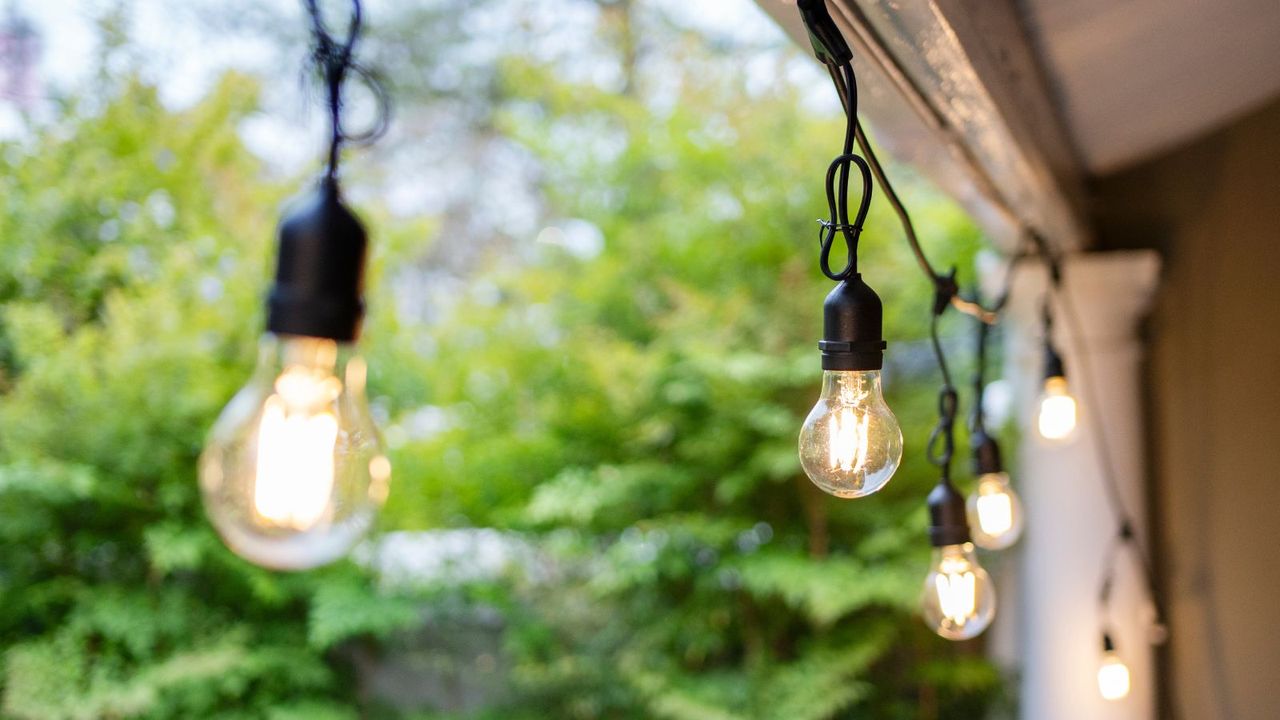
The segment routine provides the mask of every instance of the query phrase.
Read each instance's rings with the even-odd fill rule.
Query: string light
[[[362,23],[361,3],[354,1],[348,36],[340,43],[326,31],[315,0],[305,2],[312,23],[315,62],[327,85],[331,132],[326,172],[316,188],[297,203],[280,223],[277,268],[256,372],[225,408],[213,428],[200,461],[200,484],[206,512],[223,540],[236,553],[267,568],[295,570],[315,567],[342,557],[367,531],[386,496],[391,470],[365,399],[366,365],[354,352],[364,311],[362,294],[367,238],[363,225],[342,200],[337,173],[342,143],[373,139],[386,127],[386,99],[379,86],[352,60]],[[349,73],[368,82],[379,102],[379,120],[371,131],[357,136],[344,131],[341,120],[342,89]]]
[[[1098,675],[1100,695],[1108,699],[1121,699],[1129,693],[1131,679],[1129,669],[1120,657],[1108,627],[1111,617],[1111,595],[1119,561],[1126,552],[1137,562],[1153,614],[1147,635],[1152,644],[1163,644],[1168,636],[1151,561],[1134,530],[1135,523],[1120,492],[1117,474],[1110,451],[1110,441],[1100,414],[1086,424],[1098,460],[1099,476],[1115,525],[1114,533],[1105,555],[1098,597],[1097,616],[1102,627],[1103,653]],[[1076,374],[1088,405],[1099,408],[1096,400],[1097,388],[1086,337],[1071,295],[1063,288],[1061,264],[1042,235],[1030,233],[1040,255],[1049,266],[1050,290],[1061,311],[1071,336],[1075,339],[1078,368]],[[1045,308],[1049,306],[1050,298],[1046,297]],[[1051,323],[1052,317],[1046,317],[1046,324]]]
[[[954,448],[952,424],[956,413],[957,396],[951,386],[943,357],[938,354],[945,383],[940,395],[940,422],[929,442],[928,458],[940,468],[940,479],[927,498],[930,521],[929,538],[933,547],[930,568],[924,580],[922,611],[923,620],[937,635],[952,640],[966,640],[981,634],[993,621],[996,610],[996,596],[992,580],[975,555],[966,514],[966,501],[952,484],[950,478],[950,463]],[[936,314],[931,335],[937,348]]]
[[[978,320],[976,363],[973,385],[974,405],[970,430],[973,470],[978,479],[967,501],[968,516],[975,544],[987,550],[1003,550],[1017,542],[1023,529],[1024,515],[1020,499],[1010,483],[1009,474],[1005,472],[997,440],[989,435],[985,426],[984,400],[985,384],[986,346],[991,325]],[[1001,309],[1007,299],[1008,277],[1005,288],[995,306],[997,310]],[[1010,272],[1016,263],[1010,261]]]
[[[938,319],[952,305],[989,323],[995,314],[960,298],[954,270],[944,276],[935,271],[922,251],[909,216],[885,174],[857,118],[857,90],[848,47],[821,0],[801,0],[797,3],[818,58],[826,65],[844,107],[847,123],[844,151],[828,168],[827,193],[832,219],[823,223],[821,266],[827,277],[842,282],[824,304],[824,370],[829,350],[837,351],[853,370],[879,369],[884,346],[881,336],[882,309],[879,301],[856,273],[856,244],[869,203],[872,174],[902,223],[905,234],[920,267],[933,284],[934,297],[930,336],[943,382],[939,397],[939,420],[928,443],[927,456],[940,470],[939,482],[929,496],[930,540],[935,549],[925,584],[922,614],[927,624],[942,637],[955,640],[974,638],[992,622],[996,605],[993,583],[974,555],[963,496],[951,484],[950,469],[954,451],[954,424],[958,403],[938,334]],[[853,223],[848,221],[847,176],[853,164],[862,171],[863,198]],[[844,235],[849,260],[838,274],[829,268],[829,251],[837,231]],[[807,473],[822,487],[823,483],[810,468],[810,460],[822,461],[825,455],[806,448],[805,431],[801,431],[801,457]],[[805,427],[827,415],[821,400]],[[824,432],[829,439],[844,427],[837,422]],[[830,451],[824,458],[831,464],[844,456]],[[833,182],[837,170],[840,174],[840,194],[836,195]],[[845,359],[861,352],[867,355],[866,361]],[[854,142],[866,158],[853,154]],[[861,440],[856,431],[847,437]],[[813,423],[819,433],[823,426]]]
[[[1049,302],[1046,297],[1043,311],[1044,323],[1044,366],[1042,390],[1037,400],[1036,428],[1040,438],[1051,443],[1066,443],[1073,439],[1077,423],[1078,405],[1071,393],[1063,360],[1054,343],[1052,336],[1053,320]]]
[[[1129,695],[1131,681],[1129,668],[1119,657],[1110,633],[1103,633],[1103,652],[1097,673],[1097,680],[1100,694],[1105,700],[1112,701],[1122,700]]]
[[[821,265],[828,277],[843,282],[856,275],[856,243],[871,191],[868,172],[873,175],[898,217],[918,263],[935,288],[931,339],[944,384],[940,393],[939,421],[928,443],[928,457],[940,470],[940,479],[928,498],[933,559],[926,579],[922,612],[927,623],[941,636],[957,640],[976,636],[991,623],[996,605],[989,578],[974,556],[967,515],[972,515],[978,540],[988,547],[1003,548],[1015,542],[1021,530],[1020,504],[1000,463],[998,447],[982,426],[981,405],[983,385],[980,370],[975,389],[974,464],[980,478],[968,508],[950,481],[949,470],[953,452],[953,423],[958,404],[937,333],[938,319],[949,306],[978,318],[983,324],[994,323],[1007,297],[1008,279],[996,308],[990,310],[958,296],[954,269],[946,276],[935,271],[922,251],[909,216],[885,175],[857,118],[857,98],[850,51],[822,0],[798,0],[797,5],[818,59],[826,65],[844,107],[848,123],[844,152],[829,168],[827,188],[832,220],[823,222]],[[1045,388],[1037,406],[1037,435],[1049,442],[1069,442],[1075,431],[1080,411],[1068,385],[1064,362],[1053,343],[1051,306],[1045,298]],[[857,291],[846,300],[828,298],[827,333],[844,342],[838,350],[874,352],[877,371],[883,349],[880,302],[869,289]],[[1106,560],[1099,616],[1106,618],[1116,558],[1120,550],[1128,547],[1141,562],[1150,595],[1156,604],[1152,568],[1133,533],[1132,522],[1119,496],[1103,431],[1093,422],[1094,442],[1102,458],[1103,481],[1118,522],[1118,533]],[[839,439],[844,450],[813,454],[838,468],[858,468],[865,437],[854,414],[845,421],[827,422],[827,437]],[[1115,651],[1109,635],[1104,633],[1104,654],[1098,675],[1099,691],[1108,699],[1120,699],[1129,693],[1130,673]],[[863,203],[854,223],[848,222],[847,179],[851,165],[857,165],[863,176]],[[1042,235],[1025,226],[1039,256],[1048,263],[1055,293],[1061,290],[1061,268]],[[832,273],[827,265],[830,248],[837,230],[845,237],[849,260],[842,273]],[[1085,342],[1064,293],[1060,297],[1079,345]],[[833,199],[832,176],[840,172],[840,203]],[[1153,627],[1153,640],[1163,641],[1165,628],[1157,621]],[[853,154],[850,131],[865,159]],[[830,323],[832,316],[850,318],[848,323]],[[1082,365],[1087,362],[1087,352],[1079,347]],[[848,337],[832,332],[832,325]]]
[[[820,223],[820,267],[825,276],[838,283],[824,301],[824,334],[819,344],[824,380],[820,397],[802,425],[798,445],[801,464],[808,477],[822,490],[841,498],[858,498],[878,491],[889,481],[900,464],[902,455],[902,436],[898,421],[883,399],[881,373],[885,344],[882,333],[882,301],[857,271],[857,246],[872,194],[871,170],[866,160],[853,152],[857,129],[857,88],[851,64],[852,54],[821,3],[800,2],[801,11],[822,36],[814,36],[815,51],[829,69],[845,106],[846,128],[842,153],[829,165],[825,179],[830,218]],[[854,217],[849,215],[849,176],[854,165],[860,171],[862,195]],[[844,267],[837,271],[830,266],[830,255],[837,236],[844,240],[846,259]]]

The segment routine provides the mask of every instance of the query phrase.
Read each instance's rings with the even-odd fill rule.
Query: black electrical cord
[[[359,336],[365,308],[363,294],[368,235],[357,215],[343,201],[338,175],[342,144],[349,142],[370,142],[387,130],[390,106],[388,96],[373,74],[355,63],[354,56],[364,20],[360,1],[352,0],[347,34],[340,42],[327,30],[316,0],[304,0],[303,5],[309,19],[313,42],[308,67],[322,78],[326,89],[330,131],[325,171],[314,192],[294,203],[278,225],[278,246],[275,281],[268,300],[266,329],[272,334],[323,338],[343,343],[354,342]],[[365,84],[374,97],[376,114],[372,126],[362,133],[349,132],[342,126],[343,92],[346,81],[353,77]]]
[[[825,183],[830,219],[819,221],[820,267],[825,276],[834,281],[845,280],[857,274],[857,245],[870,205],[872,190],[871,171],[866,161],[853,152],[856,137],[857,91],[851,66],[845,65],[839,70],[831,69],[846,108],[846,130],[841,154],[829,164]],[[858,209],[852,221],[849,216],[849,180],[851,165],[856,165],[861,173],[862,191]],[[844,237],[846,248],[846,264],[839,272],[833,271],[830,266],[830,254],[837,232]],[[841,85],[841,71],[847,84]],[[838,171],[839,175],[837,187],[836,175]]]
[[[857,106],[855,81],[851,65],[844,65],[839,72],[831,66],[827,67],[850,122],[857,145],[863,154],[871,172],[897,216],[909,245],[919,266],[937,289],[944,290],[949,294],[947,301],[958,310],[988,323],[995,323],[997,311],[984,307],[975,301],[966,300],[959,295],[953,278],[939,274],[934,268],[923,251],[909,213],[900,199],[888,178],[860,122],[856,117]]]
[[[927,454],[931,462],[940,468],[944,482],[949,482],[951,462],[954,456],[954,422],[958,407],[958,399],[938,333],[938,322],[945,309],[958,299],[958,288],[954,279],[954,271],[948,275],[940,275],[935,271],[920,247],[909,215],[886,176],[862,130],[857,115],[857,93],[856,78],[851,64],[845,63],[838,66],[826,65],[846,113],[846,131],[844,153],[831,164],[828,173],[828,199],[836,218],[835,207],[831,202],[833,173],[839,165],[841,172],[841,200],[839,220],[849,243],[850,261],[843,273],[857,272],[854,257],[857,236],[861,228],[871,196],[871,187],[869,174],[873,174],[898,215],[917,261],[934,286],[935,300],[930,326],[931,343],[943,380],[939,398],[939,420],[931,434],[927,447]],[[847,176],[850,163],[857,164],[864,174],[864,191],[858,215],[852,226],[847,221]],[[824,235],[822,264],[824,273],[833,280],[847,278],[830,273],[826,262],[831,240],[837,228],[831,223],[823,221]],[[867,158],[853,154],[854,142]]]
[[[986,381],[985,376],[987,360],[987,345],[992,325],[985,322],[978,321],[976,325],[976,333],[975,366],[973,378],[973,411],[970,426],[971,434],[985,433],[985,417],[984,402]]]
[[[930,339],[943,381],[939,394],[938,414],[939,419],[929,438],[926,448],[926,454],[931,463],[940,468],[942,481],[949,482],[951,464],[954,457],[954,423],[958,408],[958,397],[953,385],[951,375],[938,333],[938,324],[942,314],[935,312],[931,318],[930,327]]]
[[[304,0],[304,6],[310,18],[313,43],[311,63],[321,76],[325,86],[330,123],[330,137],[326,167],[326,178],[336,180],[340,158],[341,148],[344,143],[360,144],[374,141],[385,133],[390,123],[390,101],[384,86],[372,71],[354,62],[354,52],[363,28],[363,12],[360,0],[351,0],[352,9],[345,38],[339,41],[328,30],[316,0]],[[374,120],[369,128],[359,133],[348,132],[342,124],[343,88],[349,74],[355,76],[373,95],[376,106]]]

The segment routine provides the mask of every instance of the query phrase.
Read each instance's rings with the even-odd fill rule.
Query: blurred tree
[[[921,344],[931,296],[885,209],[877,206],[865,235],[862,267],[888,307],[890,400],[904,422],[909,454],[899,477],[875,498],[844,502],[821,494],[802,476],[796,457],[796,433],[816,394],[821,374],[816,350],[822,298],[831,286],[816,271],[815,217],[822,212],[821,176],[839,141],[839,122],[807,111],[782,56],[772,69],[725,62],[697,36],[671,31],[661,56],[627,83],[629,94],[589,81],[566,80],[555,64],[512,58],[505,65],[506,102],[498,124],[538,157],[549,220],[543,228],[528,228],[518,252],[493,252],[472,296],[439,331],[430,400],[446,419],[437,435],[402,444],[398,454],[402,483],[389,511],[399,527],[478,524],[528,532],[556,559],[557,579],[517,581],[510,618],[521,700],[494,717],[781,718],[967,718],[981,716],[999,686],[994,670],[979,656],[931,636],[916,615],[926,560],[923,498],[937,477],[921,456],[935,405],[935,371]],[[969,265],[980,240],[966,218],[900,168],[894,170],[940,260]]]
[[[193,465],[212,417],[250,371],[280,189],[257,181],[259,165],[240,145],[235,128],[256,104],[256,83],[230,75],[200,105],[179,114],[164,109],[151,86],[120,78],[23,143],[0,146],[0,474],[0,644],[4,648],[2,715],[17,718],[178,717],[352,717],[353,679],[327,651],[350,635],[375,633],[417,621],[413,606],[379,598],[351,567],[303,576],[274,575],[241,562],[224,549],[202,518]]]
[[[799,471],[794,437],[817,392],[819,308],[828,286],[814,267],[820,179],[841,131],[833,116],[811,110],[793,78],[798,55],[774,50],[745,63],[742,46],[707,41],[647,3],[565,0],[554,7],[604,9],[534,51],[514,41],[453,75],[449,56],[417,33],[443,26],[459,55],[495,44],[492,26],[433,5],[406,10],[405,22],[383,22],[376,53],[421,74],[392,73],[411,118],[419,100],[462,104],[538,191],[531,213],[491,181],[513,168],[486,155],[466,215],[498,219],[499,242],[470,243],[465,223],[390,216],[371,202],[375,255],[367,349],[375,407],[386,419],[395,473],[385,528],[498,527],[531,539],[552,568],[465,590],[463,600],[504,611],[514,687],[492,718],[967,718],[980,716],[998,686],[993,669],[968,649],[933,638],[916,617],[915,601],[926,566],[922,499],[934,477],[920,455],[934,403],[932,362],[914,342],[925,330],[928,292],[883,208],[874,208],[862,266],[888,307],[890,399],[907,432],[907,462],[889,488],[871,499],[841,502],[815,491]],[[353,564],[301,575],[275,575],[240,562],[218,543],[200,512],[193,465],[208,425],[251,368],[277,204],[292,184],[270,184],[235,132],[256,106],[254,82],[232,74],[188,111],[165,110],[152,86],[115,70],[25,142],[0,145],[0,638],[3,654],[1,715],[17,718],[170,717],[378,717],[395,713],[363,698],[344,643],[375,644],[419,622],[422,603],[453,607],[457,593],[384,594]],[[894,169],[940,259],[968,265],[979,238],[958,210]],[[446,288],[437,326],[422,326],[413,306],[425,278]],[[562,22],[547,4],[523,2],[527,33]],[[462,284],[421,272],[421,261],[453,254]]]

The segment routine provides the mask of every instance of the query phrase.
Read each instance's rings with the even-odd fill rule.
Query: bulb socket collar
[[[979,476],[992,473],[999,473],[1004,471],[1000,450],[997,442],[983,430],[977,430],[971,437],[972,465],[974,473]]]
[[[940,547],[965,544],[971,541],[967,518],[965,498],[945,479],[937,484],[927,498],[930,520],[929,535],[932,547]]]
[[[367,249],[367,234],[361,222],[342,201],[337,183],[331,178],[324,178],[316,189],[296,202],[281,220],[278,229],[278,250],[275,280],[267,304],[267,331],[279,335],[293,335],[331,339],[338,342],[353,342],[358,338],[364,313],[363,280]]]
[[[822,354],[822,370],[847,371],[880,370],[883,366],[884,351],[887,345],[882,336],[883,310],[881,299],[862,279],[860,274],[855,274],[841,282],[829,293],[824,302],[824,334],[818,346]]]

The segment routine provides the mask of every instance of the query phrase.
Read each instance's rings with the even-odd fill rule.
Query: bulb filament
[[[940,573],[934,578],[940,607],[945,618],[950,619],[956,626],[963,627],[976,611],[976,575],[971,571],[961,573],[955,572],[944,574]]]
[[[855,413],[853,409],[844,406],[837,414],[831,415],[829,419],[830,451],[830,467],[848,473],[861,473],[867,460],[868,444],[869,413]]]
[[[1130,690],[1130,673],[1128,667],[1117,657],[1112,653],[1108,653],[1098,671],[1097,679],[1100,693],[1104,699],[1113,701],[1122,699],[1128,695]]]
[[[1007,493],[997,491],[990,494],[981,495],[977,498],[976,505],[979,523],[983,533],[990,536],[999,536],[1009,531],[1013,525],[1013,509],[1011,499]]]
[[[259,427],[254,498],[254,511],[265,524],[296,530],[309,530],[322,520],[330,508],[335,477],[335,450],[338,433],[338,420],[328,406],[341,393],[341,382],[330,373],[296,365],[285,370],[275,383],[276,392],[265,401]]]
[[[1044,395],[1041,401],[1037,422],[1040,435],[1048,440],[1061,440],[1066,438],[1074,431],[1077,421],[1077,409],[1075,400],[1069,393],[1066,378],[1054,377],[1045,381]]]

